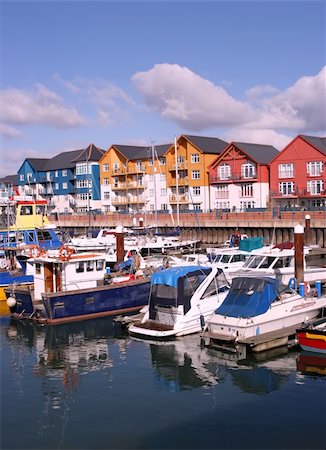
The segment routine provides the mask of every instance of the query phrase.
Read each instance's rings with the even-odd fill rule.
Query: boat
[[[326,316],[305,327],[296,330],[297,339],[301,349],[307,351],[311,352],[315,352],[326,355]]]
[[[33,286],[12,285],[5,290],[8,305],[10,308],[11,316],[17,319],[30,319],[37,322],[53,324],[136,311],[147,305],[150,288],[150,277],[146,275],[139,277],[131,273],[116,274],[112,275],[106,273],[104,254],[91,252],[75,253],[69,246],[62,246],[59,251],[49,251],[44,255],[38,256],[32,259],[34,282]]]
[[[259,352],[285,345],[290,345],[292,337],[295,337],[296,329],[303,324],[309,324],[321,314],[326,305],[326,296],[302,296],[289,286],[282,285],[278,279],[266,277],[237,277],[232,280],[231,288],[225,300],[208,319],[202,335],[205,345],[218,348],[222,347],[237,353],[240,358],[245,358],[247,349]]]
[[[212,267],[189,265],[191,266],[177,266],[161,271],[154,272],[151,277],[151,287],[147,311],[140,322],[131,324],[128,330],[131,335],[145,338],[166,339],[199,332],[204,327],[205,321],[224,300],[229,289],[229,285],[221,269]]]
[[[19,249],[28,256],[32,256],[37,251],[51,249],[59,249],[62,245],[62,240],[59,236],[55,226],[51,225],[46,215],[47,209],[47,200],[33,200],[32,197],[16,196],[10,201],[0,205],[0,250],[7,248],[15,248]]]
[[[252,251],[249,257],[240,269],[230,273],[230,277],[233,278],[242,276],[247,277],[263,277],[261,276],[275,277],[286,286],[295,275],[295,255],[294,244],[291,242],[272,246],[263,247]],[[306,283],[314,283],[317,281],[326,282],[326,254],[321,248],[314,246],[305,246],[303,250],[303,260],[304,278]]]
[[[32,274],[32,267],[28,263],[28,258],[21,255],[17,255],[17,249],[11,248],[6,248],[3,252],[3,257],[0,261],[0,316],[10,316],[10,311],[6,301],[5,289],[14,284],[24,284],[28,285],[33,283],[34,278]]]

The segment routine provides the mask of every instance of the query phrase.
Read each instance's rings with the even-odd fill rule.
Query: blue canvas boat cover
[[[263,278],[239,277],[232,280],[231,288],[226,298],[220,307],[214,312],[227,317],[244,318],[254,317],[264,313],[268,310],[270,306],[277,298],[281,290],[281,286],[279,280],[267,277]]]
[[[206,274],[210,273],[212,269],[202,266],[195,266],[191,265],[189,266],[179,266],[164,270],[153,273],[151,277],[151,285],[155,285],[160,284],[170,286],[176,288],[178,284],[179,279],[185,276],[192,276],[196,272],[202,272]]]

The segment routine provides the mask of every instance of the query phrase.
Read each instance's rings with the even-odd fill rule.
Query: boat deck
[[[148,329],[158,331],[168,331],[173,330],[173,326],[165,324],[160,323],[152,320],[149,320],[143,323],[139,322],[134,324],[139,328]]]

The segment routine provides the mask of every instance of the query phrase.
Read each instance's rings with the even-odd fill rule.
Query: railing
[[[176,166],[179,171],[180,170],[187,170],[188,168],[188,161],[184,161],[182,162],[178,162],[177,165],[175,164],[171,164],[168,166],[168,170],[171,171],[176,171]]]
[[[302,189],[298,188],[288,193],[274,192],[276,191],[270,191],[270,197],[276,198],[291,198],[304,197],[308,197],[325,196],[326,194],[326,190],[321,190],[320,193],[311,193],[313,192],[306,190],[308,189]]]
[[[218,183],[224,183],[243,182],[248,182],[257,181],[257,174],[255,173],[249,176],[241,173],[234,173],[226,176],[220,175],[209,175],[209,180],[211,184]]]
[[[188,204],[189,202],[189,195],[187,194],[181,194],[177,195],[173,194],[169,196],[169,202],[172,204],[176,204],[177,202],[182,203]]]

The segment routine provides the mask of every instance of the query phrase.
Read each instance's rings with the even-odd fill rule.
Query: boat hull
[[[311,352],[315,352],[320,353],[326,355],[326,334],[325,330],[306,330],[300,329],[302,330],[297,330],[297,338],[300,346],[303,350]]]
[[[15,295],[17,302],[14,308],[11,308],[12,317],[20,319],[31,319],[35,321],[49,323],[53,324],[74,321],[78,321],[86,319],[118,314],[140,310],[147,303],[150,290],[150,283],[149,279],[144,279],[117,285],[110,285],[93,288],[72,291],[53,293],[46,293],[42,294],[42,303],[37,307],[33,301],[33,291],[22,289],[15,289]]]

